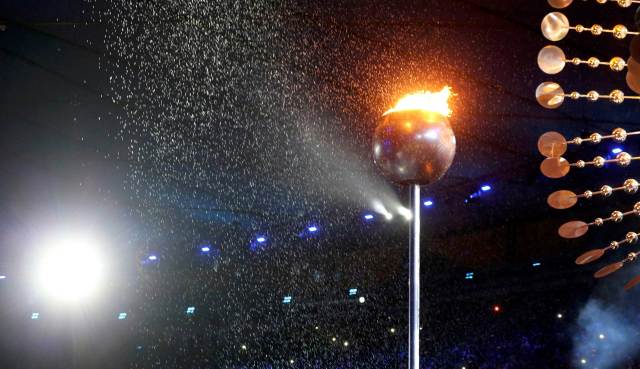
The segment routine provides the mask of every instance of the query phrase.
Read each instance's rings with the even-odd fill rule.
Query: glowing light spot
[[[364,217],[365,220],[370,220],[374,219],[374,215],[370,214],[365,214]]]
[[[153,261],[157,260],[157,256],[155,255],[150,255],[149,257],[148,255],[148,260]]]
[[[266,238],[262,236],[260,236],[256,238],[256,241],[260,243],[262,243],[266,242]]]
[[[613,148],[612,151],[613,154],[618,154],[622,152],[623,150],[621,148],[617,147],[615,148]]]
[[[364,304],[366,301],[365,297],[361,296],[359,299],[359,303],[362,304]]]
[[[452,94],[452,90],[449,86],[445,86],[440,92],[421,91],[407,95],[399,100],[393,108],[383,114],[386,115],[396,112],[414,110],[419,110],[432,112],[440,114],[444,116],[451,116],[452,112],[447,101]]]
[[[434,205],[434,202],[431,200],[426,200],[423,204],[425,205],[423,206],[430,207]]]
[[[127,317],[127,313],[126,313],[122,312],[124,313],[119,313],[118,316],[118,320],[125,320]]]
[[[491,190],[493,188],[489,185],[483,185],[481,188],[481,189],[483,192],[487,192]]]
[[[38,320],[39,318],[39,313],[35,312],[36,313],[32,313],[31,318],[33,320]]]
[[[312,232],[313,233],[317,231],[319,229],[315,226],[311,226],[307,228],[309,232]]]

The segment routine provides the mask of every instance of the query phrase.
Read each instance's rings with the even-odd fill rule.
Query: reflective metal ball
[[[402,111],[392,112],[384,116],[383,120],[375,131],[373,143],[373,151],[374,161],[386,177],[396,183],[405,185],[410,184],[426,185],[435,182],[443,176],[450,166],[455,155],[456,145],[456,140],[447,118],[441,114],[419,110]]]

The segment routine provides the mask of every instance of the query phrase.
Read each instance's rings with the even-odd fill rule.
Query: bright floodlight
[[[43,252],[37,265],[37,282],[43,292],[55,301],[69,303],[78,302],[93,296],[99,288],[104,278],[104,265],[103,260],[97,249],[94,241],[86,238],[76,237],[78,238],[65,238],[52,241]]]

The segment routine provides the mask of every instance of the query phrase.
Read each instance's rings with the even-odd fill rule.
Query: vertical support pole
[[[409,369],[419,369],[419,345],[420,323],[420,223],[420,213],[421,209],[420,186],[415,184],[411,188],[411,199],[413,214],[410,237],[409,270],[409,342],[408,349]]]

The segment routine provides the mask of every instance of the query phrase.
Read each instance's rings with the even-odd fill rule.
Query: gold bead
[[[627,137],[627,131],[621,128],[615,128],[612,132],[613,137],[614,135],[614,140],[617,142],[623,142],[625,141]]]
[[[598,133],[592,133],[589,138],[590,142],[594,144],[596,144],[600,143],[602,139],[602,135],[601,135]]]
[[[600,156],[596,156],[593,161],[593,165],[597,168],[601,168],[603,167],[605,163],[605,159],[604,158]]]
[[[628,30],[626,26],[619,24],[613,27],[613,34],[615,38],[619,39],[623,39],[627,36],[628,32]]]
[[[596,91],[592,91],[594,90],[587,92],[587,99],[590,101],[597,101],[599,98],[599,93]]]
[[[575,57],[571,60],[572,64],[573,64],[577,66],[578,65],[581,63],[581,59],[577,57]]]
[[[575,100],[579,99],[580,98],[580,94],[576,91],[572,91],[574,92],[571,92],[570,97],[571,98]]]
[[[616,210],[611,213],[611,217],[613,221],[617,223],[623,220],[623,213],[620,211]]]
[[[611,69],[611,70],[619,72],[620,71],[622,71],[625,67],[626,65],[625,60],[619,57],[614,57],[610,60],[609,65]]]
[[[622,167],[626,167],[627,166],[631,163],[631,159],[632,159],[631,155],[625,152],[621,152],[616,156],[617,164]]]
[[[621,104],[624,100],[624,93],[620,90],[613,90],[610,94],[611,99],[614,103],[618,104]]]
[[[626,8],[630,6],[631,6],[632,2],[631,0],[617,0],[618,5],[621,7]]]
[[[600,64],[600,62],[598,58],[594,57],[590,57],[587,62],[588,66],[592,68],[597,68]]]
[[[594,35],[601,35],[603,31],[603,27],[597,24],[594,24],[591,28],[591,33]]]
[[[580,24],[576,25],[575,28],[576,32],[580,33],[584,31],[584,26]]]
[[[605,197],[609,197],[612,194],[613,190],[611,186],[605,185],[601,187],[600,191],[601,191],[603,196]]]

